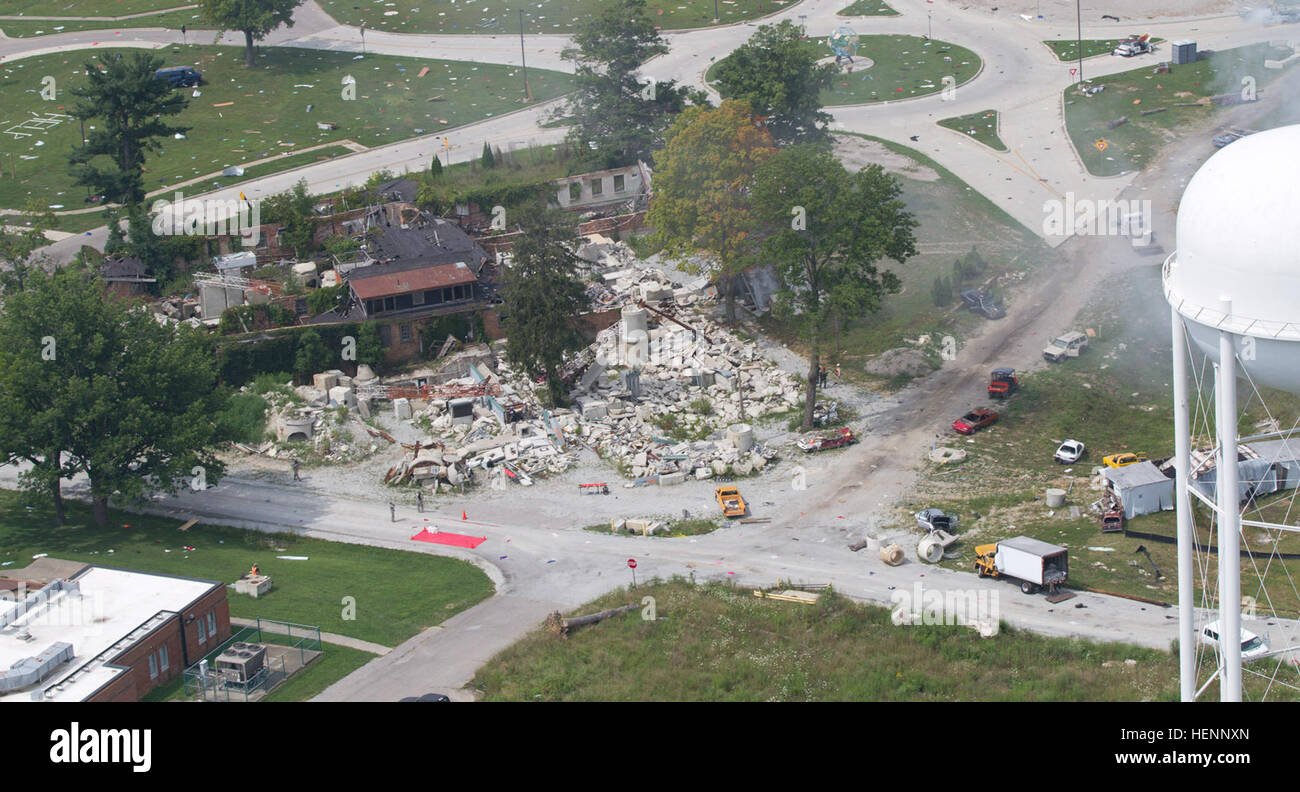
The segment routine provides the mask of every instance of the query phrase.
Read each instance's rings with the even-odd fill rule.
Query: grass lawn
[[[958,86],[975,76],[981,68],[981,61],[975,53],[963,47],[945,42],[904,35],[863,35],[859,37],[858,55],[872,60],[874,64],[866,70],[836,76],[829,88],[823,90],[820,98],[824,106],[854,105],[918,97],[942,91],[944,76],[952,76]],[[825,38],[810,39],[805,46],[820,57],[834,57]],[[716,88],[716,62],[706,73],[706,80]]]
[[[94,528],[88,506],[69,502],[68,525],[55,529],[51,510],[42,504],[27,511],[22,493],[0,490],[0,563],[11,562],[6,569],[22,568],[36,554],[138,570],[233,582],[255,562],[275,581],[271,593],[256,599],[228,591],[232,617],[260,617],[320,627],[326,631],[393,646],[492,595],[493,585],[483,573],[468,563],[438,556],[339,543],[284,534],[273,535],[218,526],[197,525],[181,534],[178,520],[112,511],[108,529]],[[343,620],[343,597],[356,598],[356,619]],[[309,561],[278,560],[276,555],[308,555]]]
[[[424,133],[449,129],[521,108],[522,76],[518,69],[502,66],[284,48],[265,48],[254,70],[242,66],[243,48],[190,45],[161,51],[168,65],[194,64],[204,73],[205,85],[174,122],[192,127],[184,140],[164,140],[162,150],[148,155],[144,184],[149,191],[296,148],[351,139],[368,147],[393,142]],[[73,208],[84,206],[81,191],[73,187],[64,155],[81,142],[78,123],[68,119],[48,130],[22,139],[0,134],[0,161],[15,155],[17,179],[0,179],[0,206],[23,209],[33,196],[49,206]],[[65,89],[80,82],[83,63],[90,53],[48,55],[0,64],[0,90],[8,100],[0,120],[15,124],[35,113],[65,113],[72,98]],[[530,85],[539,102],[566,92],[572,83],[566,74],[530,69]],[[40,77],[55,76],[61,93],[49,103],[39,98]],[[342,79],[350,74],[356,81],[356,100],[342,99]],[[338,123],[338,129],[324,132],[316,127],[321,120]],[[426,65],[430,71],[424,78],[416,76]]]
[[[963,116],[946,119],[936,122],[941,126],[969,135],[975,140],[997,151],[1008,151],[1007,147],[998,134],[999,124],[999,113],[992,109]]]
[[[879,265],[892,270],[902,279],[902,293],[884,296],[880,311],[863,317],[841,328],[838,341],[833,335],[822,344],[828,363],[843,362],[843,376],[850,381],[898,386],[906,382],[883,383],[861,371],[868,357],[904,345],[903,338],[929,334],[936,341],[948,334],[959,340],[985,320],[961,309],[958,300],[943,308],[935,308],[930,291],[936,276],[952,277],[954,260],[966,254],[973,245],[990,267],[980,279],[1006,272],[1009,281],[1018,280],[1026,272],[1055,259],[1055,255],[1039,239],[977,191],[925,155],[904,146],[863,135],[855,135],[882,144],[892,152],[903,155],[938,174],[936,182],[902,177],[902,199],[920,224],[916,232],[920,253],[901,266],[889,260]],[[806,344],[787,327],[769,315],[760,320],[764,332],[788,345],[798,354],[806,354]],[[856,136],[836,131],[836,136]]]
[[[61,17],[114,17],[160,10],[173,9],[195,4],[192,0],[58,0],[54,3],[48,3],[41,0],[0,0],[0,16],[19,15]]]
[[[1078,61],[1078,40],[1043,41],[1061,61]],[[1119,43],[1120,39],[1106,39],[1104,40],[1086,40],[1082,42],[1084,58],[1110,54]],[[1151,43],[1156,44],[1163,42],[1163,38],[1152,38]]]
[[[80,214],[70,215],[56,215],[53,230],[71,233],[81,233],[106,225],[102,210]],[[27,224],[29,218],[24,215],[0,215],[0,222],[6,225],[21,226]]]
[[[519,10],[523,10],[523,23],[526,32],[562,34],[572,33],[581,21],[599,12],[604,0],[483,0],[413,0],[399,4],[393,1],[360,3],[349,0],[320,0],[321,8],[341,23],[354,26],[364,23],[368,29],[407,33],[519,34]],[[729,24],[774,13],[790,7],[791,3],[778,0],[703,0],[646,0],[646,15],[658,26],[667,30],[705,27],[713,24],[715,3],[721,18],[721,24]]]
[[[208,28],[213,26],[202,22],[198,8],[117,21],[111,20],[64,20],[60,21],[38,20],[0,20],[0,29],[8,38],[25,38],[69,32],[88,30],[121,30],[133,28],[161,28],[177,30],[183,25],[191,29]]]
[[[1182,129],[1195,126],[1216,112],[1208,97],[1224,94],[1240,94],[1244,77],[1255,78],[1257,90],[1261,90],[1282,72],[1263,68],[1264,60],[1284,53],[1263,43],[1218,52],[1193,64],[1175,65],[1168,74],[1154,74],[1149,66],[1097,80],[1106,87],[1101,93],[1086,98],[1075,85],[1065,90],[1065,114],[1068,131],[1088,171],[1097,176],[1111,176],[1133,170],[1140,170],[1153,160],[1164,146],[1178,139]],[[1125,117],[1128,122],[1112,129],[1108,124]],[[1142,117],[1141,112],[1162,108],[1163,112]],[[1096,147],[1097,140],[1106,140],[1105,152]],[[1209,149],[1209,139],[1202,142]]]
[[[893,9],[881,0],[858,0],[850,5],[838,11],[837,14],[843,16],[895,16],[899,13]]]
[[[812,606],[755,598],[750,589],[717,584],[695,585],[679,579],[612,593],[565,615],[585,614],[654,597],[657,621],[644,621],[636,610],[572,632],[566,640],[539,629],[491,659],[473,681],[488,701],[1167,701],[1178,698],[1177,658],[1165,652],[1123,645],[1044,637],[1003,627],[997,637],[984,639],[965,626],[894,626],[887,608],[861,605],[833,594]],[[1247,676],[1247,697],[1258,694],[1260,679]],[[1124,667],[1125,659],[1137,660],[1136,666]]]

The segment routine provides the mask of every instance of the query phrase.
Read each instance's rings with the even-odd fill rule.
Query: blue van
[[[161,68],[155,72],[155,79],[165,80],[174,87],[186,87],[199,85],[201,81],[201,74],[196,68],[185,66]]]

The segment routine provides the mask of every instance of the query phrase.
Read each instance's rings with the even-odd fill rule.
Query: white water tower
[[[1238,480],[1238,378],[1251,390],[1261,385],[1300,394],[1300,156],[1300,126],[1289,126],[1245,137],[1216,152],[1195,174],[1183,194],[1177,217],[1177,249],[1164,264],[1163,285],[1172,313],[1180,627],[1180,667],[1182,698],[1189,701],[1197,696],[1193,553],[1197,550],[1192,505],[1200,501],[1215,516],[1218,544],[1218,605],[1221,641],[1217,673],[1222,700],[1242,700],[1242,666],[1239,636],[1241,627],[1241,525],[1269,530],[1297,532],[1299,527],[1243,518],[1240,497],[1244,483]],[[1213,500],[1190,485],[1193,422],[1189,417],[1189,374],[1200,374],[1188,361],[1204,361],[1213,366],[1213,412],[1206,406],[1203,425],[1214,424],[1216,483]]]

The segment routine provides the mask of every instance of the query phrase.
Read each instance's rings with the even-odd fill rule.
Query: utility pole
[[[1084,81],[1083,68],[1083,55],[1081,25],[1081,0],[1076,0],[1077,34],[1078,58],[1078,75],[1080,84]]]
[[[932,39],[932,11],[927,11],[927,39]]]
[[[715,12],[713,20],[712,20],[714,24],[717,24],[720,20],[719,12],[718,7],[718,0],[714,0]]]
[[[526,61],[523,20],[523,12],[520,8],[519,13],[520,36],[521,58],[527,101],[531,102],[533,99],[528,79]]]
[[[359,29],[363,54],[365,54],[364,34],[365,28],[364,22],[362,23]]]

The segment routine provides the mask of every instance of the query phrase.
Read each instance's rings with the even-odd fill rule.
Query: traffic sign
[[[634,569],[637,567],[637,563],[635,559],[630,558],[627,562],[628,568]]]

